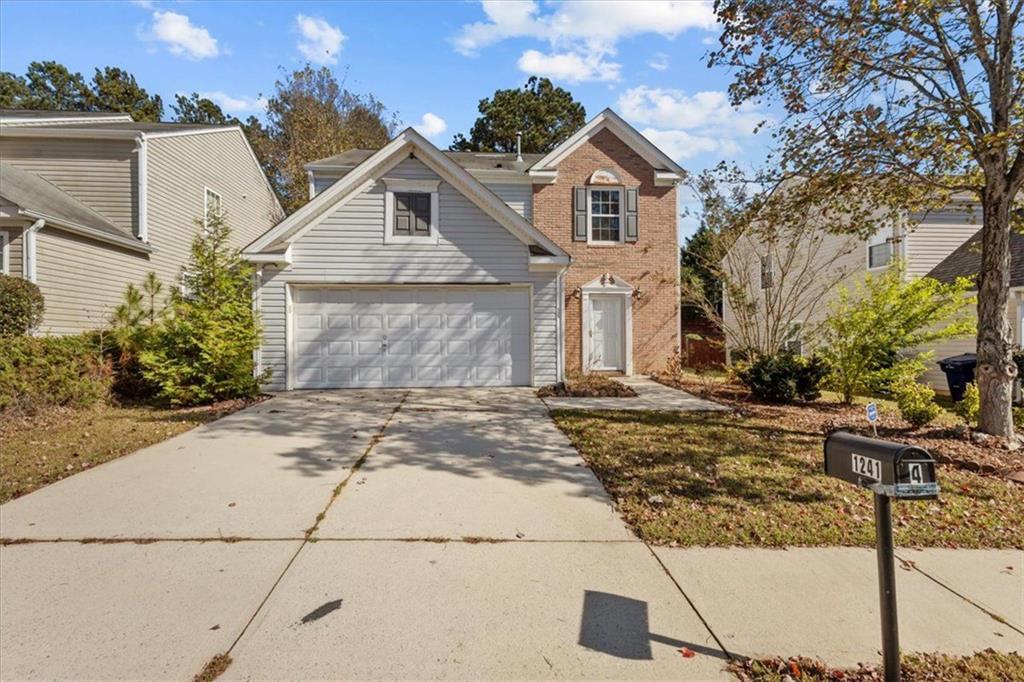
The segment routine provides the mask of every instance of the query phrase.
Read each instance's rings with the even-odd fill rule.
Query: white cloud
[[[517,62],[520,70],[528,74],[548,77],[552,79],[575,83],[587,81],[614,81],[620,78],[621,64],[604,61],[602,53],[558,53],[546,54],[536,50],[526,50]]]
[[[426,137],[431,138],[441,134],[447,129],[447,124],[445,120],[433,113],[428,112],[423,114],[420,124],[414,126],[416,130]]]
[[[704,91],[690,95],[678,90],[639,86],[626,90],[618,99],[617,108],[624,117],[635,123],[648,126],[641,132],[674,159],[688,159],[700,154],[715,154],[723,158],[740,155],[742,149],[741,141],[754,135],[759,124],[770,119],[767,113],[754,106],[746,105],[738,109],[732,108],[726,93],[719,91]]]
[[[647,64],[649,68],[659,71],[663,71],[669,68],[669,56],[663,52],[657,52]]]
[[[536,49],[525,51],[519,60],[520,68],[538,63],[541,56],[554,73],[565,72],[580,80],[608,80],[605,68],[594,68],[593,64],[609,65],[619,69],[619,65],[604,61],[605,57],[615,55],[618,41],[627,37],[648,33],[673,38],[687,29],[712,30],[717,26],[711,2],[684,0],[665,2],[653,0],[618,0],[551,3],[555,9],[543,14],[538,2],[504,2],[500,0],[482,0],[482,8],[488,20],[464,25],[453,40],[456,50],[465,55],[474,55],[484,48],[510,38],[530,38],[548,43],[552,52],[546,55]]]
[[[256,97],[244,96],[232,96],[222,91],[209,91],[198,93],[201,98],[209,99],[217,104],[225,113],[232,114],[237,114],[259,112],[265,110],[267,102],[266,98],[261,96]]]
[[[133,4],[144,9],[150,10],[154,9],[154,4],[152,0],[131,0],[132,4]]]
[[[297,45],[299,50],[305,58],[311,62],[322,65],[328,65],[337,63],[337,56],[346,37],[339,28],[330,24],[322,18],[310,17],[299,13],[296,18],[296,25],[301,37]]]
[[[201,59],[215,57],[221,52],[218,46],[218,41],[212,37],[206,28],[192,24],[188,16],[169,11],[158,11],[153,11],[153,21],[151,29],[151,38],[165,44],[171,53],[180,56],[186,56],[193,59]]]

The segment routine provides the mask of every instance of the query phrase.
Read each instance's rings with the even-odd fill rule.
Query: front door
[[[590,323],[590,369],[599,370],[615,370],[624,371],[623,297],[615,295],[595,295],[590,297],[591,306]]]

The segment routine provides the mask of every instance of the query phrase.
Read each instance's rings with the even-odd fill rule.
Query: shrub
[[[941,414],[942,408],[934,402],[935,392],[930,387],[916,381],[913,376],[905,374],[893,382],[892,391],[902,418],[916,428],[922,427],[931,422]]]
[[[976,326],[967,309],[973,300],[966,295],[973,284],[964,277],[949,285],[927,277],[906,280],[903,267],[894,267],[881,275],[866,274],[864,281],[852,289],[840,289],[823,326],[824,353],[831,366],[827,384],[842,394],[844,402],[851,403],[854,394],[882,389],[892,381],[890,370],[902,361],[902,351],[934,341],[973,333]]]
[[[953,404],[953,411],[965,421],[970,426],[976,425],[980,411],[980,393],[976,383],[972,382],[966,385],[963,398],[959,401]]]
[[[111,318],[108,355],[112,360],[115,372],[114,376],[113,391],[121,397],[138,400],[150,398],[157,394],[159,387],[144,376],[140,356],[144,349],[151,344],[157,327],[157,322],[163,318],[164,308],[160,295],[164,287],[154,272],[149,272],[140,287],[130,282],[126,287],[122,302],[115,310]]]
[[[96,334],[85,334],[76,336],[54,337],[37,337],[25,336],[6,339],[0,345],[0,409],[6,413],[16,412],[30,414],[47,407],[60,406],[86,406],[108,397],[111,383],[111,367],[102,355]]]
[[[21,336],[35,329],[42,321],[45,306],[43,297],[37,285],[24,279],[0,274],[0,337]]]
[[[1024,430],[1024,407],[1013,407],[1012,412],[1013,422],[1016,429],[1020,430]]]
[[[769,402],[791,402],[798,398],[807,401],[814,400],[820,397],[820,382],[828,371],[827,364],[819,357],[813,356],[809,359],[789,353],[772,356],[762,356],[749,365],[738,369],[737,376],[756,398]]]
[[[144,377],[158,387],[158,396],[174,405],[194,405],[222,399],[250,397],[258,393],[260,384],[267,376],[255,377],[253,370],[253,354],[260,341],[260,327],[252,306],[252,267],[227,245],[230,231],[222,217],[212,215],[193,241],[190,261],[183,269],[181,277],[182,288],[172,293],[167,319],[156,327],[150,341],[140,355]]]

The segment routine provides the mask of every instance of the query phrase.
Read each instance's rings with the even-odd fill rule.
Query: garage
[[[531,381],[531,288],[519,286],[479,286],[417,287],[405,285],[392,287],[328,288],[292,287],[292,385],[296,388],[337,388],[530,385]]]

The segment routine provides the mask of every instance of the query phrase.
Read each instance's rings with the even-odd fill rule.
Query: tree
[[[80,73],[72,73],[63,65],[53,61],[31,62],[23,78],[7,71],[2,75],[0,91],[0,105],[6,108],[81,111],[91,110],[91,91]]]
[[[863,282],[851,288],[842,288],[832,302],[822,330],[823,354],[831,366],[829,384],[842,394],[844,403],[851,403],[856,393],[888,387],[898,378],[913,378],[921,371],[906,372],[907,362],[923,369],[923,362],[930,354],[904,355],[905,350],[925,345],[936,341],[975,333],[975,323],[967,310],[974,300],[966,295],[973,285],[966,277],[947,285],[929,277],[906,279],[902,264],[898,263],[880,275],[867,274]]]
[[[99,111],[112,111],[130,114],[135,121],[157,122],[161,120],[163,113],[163,102],[159,95],[151,95],[144,89],[140,87],[133,75],[117,67],[106,67],[102,69],[96,68],[93,80],[91,100],[92,108]]]
[[[219,106],[210,99],[201,97],[198,93],[194,92],[188,96],[180,94],[175,94],[175,102],[170,106],[175,113],[174,122],[185,123],[215,125],[242,125],[237,118],[227,116]]]
[[[1012,335],[1007,314],[1010,230],[1021,228],[1012,210],[1024,179],[1024,140],[1021,17],[1024,0],[986,0],[823,3],[816,0],[717,0],[715,9],[723,30],[719,48],[710,55],[709,64],[729,66],[736,74],[729,91],[734,104],[770,98],[780,101],[786,113],[777,130],[784,172],[805,177],[804,199],[834,209],[849,230],[866,229],[866,224],[838,209],[852,189],[881,208],[926,210],[947,204],[954,193],[972,194],[982,206],[982,258],[978,299],[978,383],[981,396],[980,429],[1014,444],[1010,394],[1017,371],[1012,360]]]
[[[196,220],[199,230],[192,244],[190,260],[181,273],[181,288],[173,291],[166,320],[158,325],[140,356],[144,377],[158,388],[158,396],[175,405],[199,404],[222,399],[252,397],[266,376],[255,376],[253,370],[253,353],[260,343],[260,324],[251,304],[253,267],[241,258],[237,250],[229,246],[230,231],[223,217],[211,214],[206,221]],[[142,296],[137,290],[134,295],[136,315],[144,319]]]
[[[530,77],[523,88],[497,90],[491,99],[485,98],[479,101],[478,110],[480,114],[473,126],[468,141],[460,132],[455,137],[449,149],[460,151],[497,152],[516,152],[516,132],[522,132],[522,151],[526,153],[547,153],[582,127],[586,119],[585,107],[575,100],[570,92],[554,85],[548,78]]]
[[[374,95],[356,95],[343,87],[326,66],[316,69],[307,64],[304,68],[289,74],[275,83],[275,94],[268,99],[265,127],[252,117],[244,127],[269,179],[286,211],[292,212],[308,201],[308,180],[304,166],[309,162],[356,148],[378,149],[387,143],[397,129],[397,120]]]

